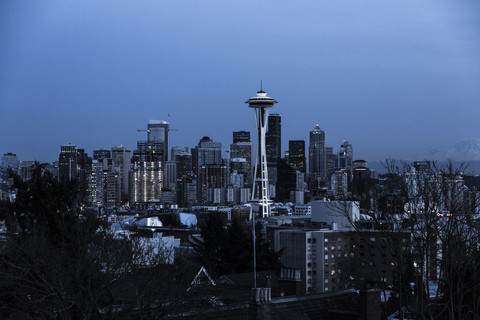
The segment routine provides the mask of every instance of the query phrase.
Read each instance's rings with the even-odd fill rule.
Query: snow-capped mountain
[[[480,160],[480,139],[472,139],[464,140],[459,142],[452,148],[446,151],[441,158],[445,159],[449,159],[461,161],[476,160]]]

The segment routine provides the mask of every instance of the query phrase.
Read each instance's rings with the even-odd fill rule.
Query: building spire
[[[266,93],[263,91],[263,87],[262,80],[260,82],[260,91],[256,92],[259,93]]]

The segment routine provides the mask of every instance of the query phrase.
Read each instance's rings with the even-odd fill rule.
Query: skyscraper
[[[267,161],[276,161],[281,158],[281,115],[276,113],[268,115],[268,130],[266,133],[266,141]]]
[[[338,163],[337,167],[343,169],[348,169],[345,171],[347,171],[349,178],[350,182],[353,177],[353,148],[351,144],[346,140],[344,140],[343,143],[340,148],[338,155]]]
[[[85,151],[84,149],[77,149],[77,176],[76,178],[78,182],[79,190],[78,194],[78,198],[81,202],[85,201],[87,197],[87,193],[88,175],[90,174],[92,166],[92,160]]]
[[[289,163],[291,167],[301,172],[301,173],[305,173],[306,171],[306,166],[305,145],[305,141],[303,140],[290,140],[289,143]]]
[[[164,148],[163,155],[164,159],[163,160],[164,164],[169,159],[168,155],[169,151],[169,132],[170,130],[168,122],[161,120],[150,120],[148,124],[148,142],[162,143]]]
[[[333,147],[331,146],[327,146],[325,147],[326,153],[326,175],[327,173],[326,179],[329,184],[331,180],[330,179],[332,175],[335,171],[335,162],[336,156],[333,151]]]
[[[252,173],[251,167],[252,157],[252,143],[250,139],[250,132],[244,131],[237,132],[233,132],[233,144],[230,145],[230,156],[232,164],[231,165],[231,173],[234,170],[238,170],[238,172],[244,175],[244,183],[247,185],[251,185],[252,181],[251,175]],[[237,168],[233,169],[233,162],[244,162],[246,167],[242,171]]]
[[[119,168],[120,187],[121,197],[122,200],[128,200],[129,182],[129,174],[131,162],[131,150],[127,148],[122,145],[118,146],[112,147],[111,152],[112,150],[112,164],[114,168]]]
[[[233,132],[233,142],[234,144],[240,142],[251,142],[250,133],[249,131],[236,131],[238,132]]]
[[[104,196],[105,190],[103,166],[102,160],[92,160],[92,167],[89,173],[87,181],[87,206],[92,207],[104,207]]]
[[[218,181],[226,181],[226,177],[220,179],[218,175],[222,173],[226,174],[226,168],[223,164],[223,160],[221,154],[221,142],[215,142],[205,135],[199,142],[197,146],[192,149],[192,165],[197,177],[197,200],[201,203],[206,203],[207,199],[207,189],[214,185],[219,185]],[[220,168],[221,167],[225,168],[223,172]],[[214,181],[216,183],[210,183]]]
[[[296,170],[287,163],[285,159],[280,159],[278,163],[278,174],[276,188],[275,200],[278,202],[286,202],[290,201],[290,192],[296,190]]]
[[[325,140],[325,131],[321,130],[318,123],[315,128],[310,132],[309,153],[309,180],[310,188],[317,188],[320,183],[326,183],[326,163]]]
[[[59,181],[66,181],[74,179],[77,177],[78,167],[77,147],[69,143],[61,146],[61,151],[59,157]]]
[[[146,202],[152,200],[161,198],[161,192],[163,185],[163,169],[162,164],[163,152],[158,152],[158,157],[156,152],[150,148],[146,148],[141,143],[137,145],[137,150],[134,151],[134,155],[132,159],[132,163],[129,180],[130,182],[130,205],[139,202]]]
[[[166,155],[165,143],[168,143],[168,129],[164,126],[169,124],[163,121],[150,120],[148,127],[148,141],[137,141],[137,148],[133,154],[130,174],[129,178],[130,188],[130,205],[139,202],[145,202],[156,199],[160,200],[163,186],[164,170]]]
[[[93,150],[93,160],[109,159],[111,158],[111,154],[110,150],[103,149],[99,149],[97,150]]]
[[[200,138],[198,145],[192,149],[192,164],[194,172],[198,175],[198,171],[201,166],[208,164],[222,164],[223,160],[221,154],[221,142],[215,142],[205,135],[201,140]]]
[[[281,114],[272,114],[268,116],[268,130],[266,133],[266,153],[268,168],[269,184],[275,184],[277,179],[277,168],[278,162],[281,158],[282,155],[281,150]]]
[[[175,161],[176,161],[176,156],[180,154],[189,154],[189,148],[185,146],[175,146],[171,148],[170,160]]]
[[[5,171],[9,169],[16,173],[18,172],[19,165],[19,161],[17,155],[12,153],[7,153],[2,156],[1,165],[1,166]]]
[[[188,207],[193,204],[188,195],[189,188],[192,184],[193,178],[194,176],[192,170],[192,158],[191,154],[185,153],[176,154],[176,173],[177,181],[176,186],[177,190],[176,194],[177,198],[177,204],[181,207]]]

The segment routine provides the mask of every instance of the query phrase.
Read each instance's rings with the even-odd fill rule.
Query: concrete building
[[[393,284],[396,272],[396,262],[399,255],[405,256],[408,251],[407,239],[409,235],[396,232],[386,235],[385,232],[365,231],[360,232],[348,230],[319,230],[283,229],[274,230],[274,247],[276,251],[282,250],[281,261],[284,267],[281,274],[285,277],[294,273],[300,274],[302,293],[307,294],[317,293],[340,290],[350,287],[361,288],[368,284],[372,286],[377,286],[381,283],[388,285]]]
[[[310,202],[311,208],[311,223],[324,224],[321,226],[330,228],[334,230],[350,230],[353,228],[353,224],[360,219],[360,204],[355,201],[334,201],[316,200]]]

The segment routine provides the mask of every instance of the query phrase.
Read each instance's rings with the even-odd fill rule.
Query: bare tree
[[[478,319],[480,300],[478,285],[479,271],[478,265],[479,255],[478,245],[479,235],[478,215],[477,210],[478,194],[467,189],[464,183],[465,164],[455,168],[451,162],[443,164],[425,162],[411,164],[386,161],[387,175],[369,192],[375,206],[372,211],[362,210],[367,220],[359,221],[349,220],[350,225],[360,234],[365,235],[373,229],[379,234],[385,246],[389,248],[394,269],[394,287],[399,309],[412,311],[420,319]],[[371,276],[381,278],[375,260],[370,256],[372,271]],[[362,236],[368,249],[371,244],[366,236]],[[413,292],[409,286],[413,278]],[[380,288],[387,289],[379,280]],[[336,208],[339,213],[346,209]]]

